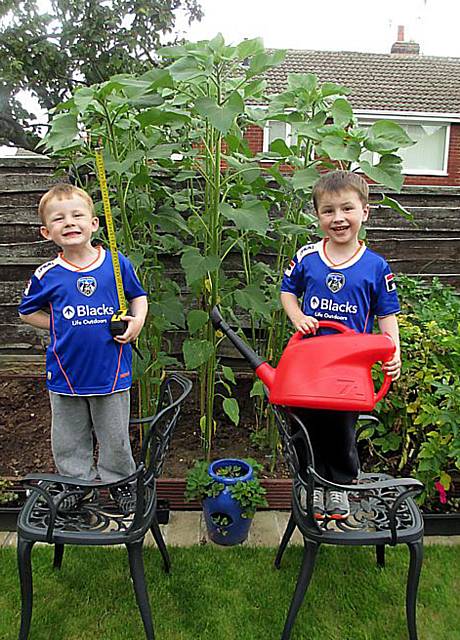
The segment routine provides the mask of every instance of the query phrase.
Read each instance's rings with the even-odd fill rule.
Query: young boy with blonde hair
[[[308,335],[318,333],[320,319],[336,320],[359,332],[371,334],[376,317],[380,332],[391,335],[396,347],[395,357],[383,365],[383,370],[397,380],[401,367],[398,323],[396,315],[400,310],[394,277],[385,259],[367,248],[358,236],[362,225],[369,217],[368,185],[360,175],[346,171],[333,171],[322,176],[314,186],[312,197],[320,228],[325,236],[321,241],[300,248],[284,275],[281,287],[281,301],[284,309],[296,330]],[[311,410],[306,409],[297,411],[307,429],[313,448],[316,469],[324,478],[339,484],[348,484],[356,479],[359,469],[359,463],[354,429],[358,416],[356,412]],[[326,517],[338,520],[349,516],[349,504],[346,492],[317,488],[314,492],[314,517],[320,520]],[[320,329],[319,333],[330,333],[329,329]]]
[[[100,246],[93,246],[92,237],[99,227],[91,197],[83,190],[68,184],[57,184],[39,200],[40,234],[60,247],[62,251],[56,258],[45,263],[36,270],[26,288],[19,309],[20,318],[31,326],[49,330],[50,338],[46,361],[46,378],[52,413],[52,450],[58,473],[91,481],[98,474],[103,482],[115,482],[135,471],[128,433],[132,368],[132,349],[129,343],[136,339],[144,324],[148,308],[147,297],[129,261],[119,253],[123,287],[131,310],[126,317],[126,331],[121,335],[112,338],[109,322],[119,305],[111,255]],[[112,497],[125,515],[133,510],[135,500],[132,488],[128,485],[114,489]],[[70,509],[91,496],[83,489],[70,495],[61,504],[61,508]],[[99,452],[96,471],[93,455],[93,430],[99,446]]]

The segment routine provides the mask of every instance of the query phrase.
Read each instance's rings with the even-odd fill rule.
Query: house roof
[[[269,95],[286,90],[288,73],[315,73],[321,82],[335,82],[346,86],[352,91],[348,97],[355,110],[383,111],[426,112],[438,114],[460,114],[460,58],[399,54],[381,54],[341,51],[287,50],[284,62],[266,73]]]

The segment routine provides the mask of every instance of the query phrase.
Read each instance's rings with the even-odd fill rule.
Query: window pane
[[[286,123],[281,122],[277,121],[269,121],[269,131],[268,144],[270,145],[275,140],[279,138],[286,142]]]
[[[397,152],[403,158],[403,171],[416,171],[420,172],[434,170],[440,171],[445,170],[444,163],[447,127],[444,125],[434,125],[404,124],[403,127],[411,138],[417,142],[411,147],[401,149]]]
[[[399,149],[397,153],[403,160],[403,172],[413,172],[420,174],[436,171],[447,171],[445,164],[446,141],[447,135],[448,125],[433,123],[410,123],[398,121],[398,122],[415,142],[414,146]],[[377,164],[379,160],[378,154],[373,154],[366,152],[360,157],[369,161],[373,164]],[[358,124],[364,129],[368,128],[370,125],[369,121],[362,121]]]

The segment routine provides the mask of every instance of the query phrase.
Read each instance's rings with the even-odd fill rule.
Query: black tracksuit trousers
[[[326,479],[341,484],[348,484],[357,478],[359,470],[359,460],[356,442],[355,426],[359,416],[358,412],[320,410],[312,409],[304,409],[296,407],[293,411],[306,427],[312,446],[314,458],[314,467],[317,472]],[[306,452],[297,448],[300,466],[305,468],[308,463]],[[300,428],[295,421],[292,421],[292,428],[294,433]]]

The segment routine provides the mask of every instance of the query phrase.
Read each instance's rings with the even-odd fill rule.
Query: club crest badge
[[[94,293],[97,287],[97,283],[96,279],[92,276],[85,276],[77,279],[77,287],[80,292],[81,293],[86,296],[89,297]]]
[[[336,293],[342,289],[345,283],[345,277],[342,273],[334,272],[327,275],[326,284],[329,289],[332,293]]]

